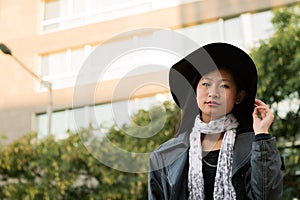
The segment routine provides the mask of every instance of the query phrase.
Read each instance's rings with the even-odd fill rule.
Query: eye
[[[210,86],[210,84],[206,82],[203,82],[201,85],[205,87],[206,87]]]
[[[226,84],[219,85],[221,86],[219,87],[223,88],[227,89],[231,87],[230,86]]]

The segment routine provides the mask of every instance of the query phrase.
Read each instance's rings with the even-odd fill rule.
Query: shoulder
[[[187,133],[182,133],[177,136],[160,145],[156,150],[151,153],[150,158],[150,162],[156,166],[156,167],[161,168],[168,165],[172,164],[184,154],[186,153],[189,148],[189,134]]]
[[[235,145],[251,144],[249,145],[251,145],[255,138],[255,136],[254,132],[242,132],[244,133],[240,133],[236,135],[236,139],[235,140],[236,144]]]
[[[249,162],[251,156],[252,148],[252,144],[254,140],[255,136],[254,132],[243,132],[245,133],[241,133],[236,136],[233,154],[233,174],[235,174],[237,170],[238,170],[242,167]]]
[[[189,146],[189,134],[185,132],[185,133],[178,134],[176,137],[172,138],[159,146],[155,151],[156,153],[160,153],[167,152],[175,148],[188,148]]]
[[[255,139],[255,135],[254,132],[242,132],[244,133],[237,134],[235,139],[234,152],[235,150],[240,151],[244,151],[248,152],[251,151],[252,147],[252,143]]]
[[[235,140],[234,151],[238,151],[240,155],[241,154],[246,154],[250,153],[252,148],[252,144],[255,138],[255,136],[254,132],[245,132],[237,135]]]

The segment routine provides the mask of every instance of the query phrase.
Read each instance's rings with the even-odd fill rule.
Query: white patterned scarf
[[[205,199],[204,194],[204,184],[202,168],[202,156],[201,137],[201,133],[208,134],[218,134],[225,131],[218,159],[217,169],[215,178],[214,189],[214,200],[221,200],[228,199],[232,200],[236,199],[235,191],[231,181],[232,175],[232,160],[234,141],[235,143],[236,130],[238,123],[236,119],[233,114],[229,114],[217,120],[211,121],[207,123],[202,122],[199,115],[196,117],[194,126],[190,135],[189,165],[188,180],[189,200],[201,200]]]

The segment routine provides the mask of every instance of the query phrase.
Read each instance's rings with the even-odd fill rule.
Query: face
[[[197,87],[197,102],[198,106],[202,113],[202,121],[207,123],[213,120],[218,119],[231,112],[235,104],[241,102],[244,96],[244,91],[237,91],[237,87],[235,82],[231,74],[224,70],[215,70],[203,76],[200,80]]]

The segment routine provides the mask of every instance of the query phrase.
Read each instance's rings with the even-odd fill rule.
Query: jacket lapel
[[[254,133],[252,132],[247,132],[245,133],[239,134],[236,136],[234,148],[233,157],[232,176],[234,176],[236,172],[248,162],[249,162],[251,155],[252,144],[254,140]]]

